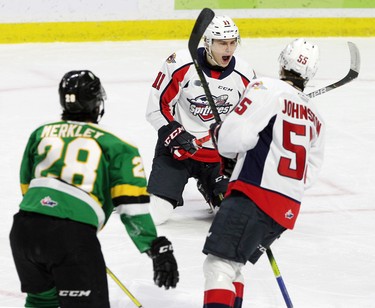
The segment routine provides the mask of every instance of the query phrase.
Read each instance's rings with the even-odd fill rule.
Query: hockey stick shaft
[[[215,104],[210,90],[202,69],[198,61],[198,55],[197,51],[199,44],[206,29],[211,22],[215,15],[213,11],[208,8],[204,8],[199,15],[196,21],[189,39],[188,46],[189,51],[193,60],[194,65],[197,72],[206,96],[208,103],[211,108],[212,113],[216,122],[221,122],[220,116],[217,109]]]
[[[199,15],[196,21],[189,39],[188,46],[189,51],[193,60],[194,65],[197,72],[206,96],[208,102],[215,120],[217,123],[221,123],[221,119],[215,104],[208,84],[198,60],[198,56],[197,51],[199,44],[206,29],[216,14],[209,8],[204,8]],[[208,137],[207,141],[210,137],[209,135],[197,140],[201,144],[206,141],[200,140],[207,137]],[[213,213],[214,209],[212,205],[208,202],[210,209],[211,213]]]
[[[280,289],[287,307],[289,308],[293,308],[293,304],[292,303],[289,295],[284,282],[281,275],[277,264],[272,252],[270,248],[266,250],[266,252],[273,271]]]
[[[358,47],[353,43],[351,42],[347,42],[349,48],[350,56],[350,68],[346,76],[340,80],[336,82],[329,85],[307,94],[310,98],[312,98],[325,93],[331,90],[335,89],[348,83],[357,78],[359,74],[360,66],[360,55]]]
[[[138,308],[143,308],[142,304],[134,297],[131,293],[121,282],[113,273],[108,267],[106,267],[106,271],[107,273],[114,281],[124,292]]]

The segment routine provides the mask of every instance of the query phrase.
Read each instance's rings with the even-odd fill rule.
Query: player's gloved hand
[[[182,160],[186,159],[194,155],[199,148],[200,148],[196,142],[196,137],[185,130],[185,129],[181,124],[176,121],[173,121],[166,125],[160,128],[159,132],[159,136],[164,136],[164,146],[169,148],[170,151],[175,159]]]
[[[215,148],[218,149],[217,145],[218,135],[219,130],[221,126],[221,122],[216,122],[212,124],[211,124],[209,129],[209,133],[211,137],[212,142]]]
[[[221,164],[220,173],[225,176],[229,178],[230,178],[231,175],[236,164],[237,160],[235,159],[228,158],[220,155],[221,160]],[[218,134],[221,127],[221,123],[216,122],[210,125],[209,133],[211,137],[212,142],[216,149],[218,149],[217,142],[218,138]]]
[[[232,174],[237,161],[237,159],[233,159],[221,156],[220,155],[221,160],[220,173],[225,176],[229,178],[230,178]]]
[[[160,287],[165,287],[165,289],[169,289],[170,287],[175,288],[179,280],[179,274],[176,260],[173,253],[173,248],[171,243],[166,237],[162,236],[155,239],[152,243],[151,249],[146,253],[153,259],[154,278],[153,278],[156,285]]]

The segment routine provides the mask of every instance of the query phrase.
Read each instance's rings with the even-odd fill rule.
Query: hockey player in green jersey
[[[61,121],[42,125],[31,134],[22,159],[20,177],[23,197],[19,212],[15,215],[10,237],[10,242],[15,263],[21,284],[21,290],[27,294],[25,307],[77,307],[104,308],[109,307],[108,285],[106,273],[106,267],[97,233],[106,223],[115,207],[130,237],[139,251],[147,253],[153,259],[154,279],[155,284],[166,289],[177,287],[179,275],[171,243],[164,236],[158,237],[156,229],[148,210],[149,196],[146,190],[147,182],[138,148],[128,143],[97,125],[104,112],[105,93],[100,81],[92,72],[85,70],[67,72],[61,80],[59,88],[60,102],[63,112]]]

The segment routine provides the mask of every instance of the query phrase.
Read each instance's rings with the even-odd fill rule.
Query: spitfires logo
[[[198,116],[202,121],[206,122],[214,119],[213,113],[205,95],[203,95],[193,99],[187,99],[190,103],[190,111],[194,116]],[[217,108],[218,114],[228,114],[232,105],[227,102],[229,96],[225,94],[218,97],[212,96],[214,102]]]
[[[40,203],[43,205],[41,206],[54,207],[58,205],[58,204],[59,203],[53,200],[48,196],[47,196],[41,200]]]

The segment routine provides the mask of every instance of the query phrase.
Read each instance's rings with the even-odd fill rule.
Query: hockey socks
[[[203,308],[233,308],[234,303],[235,299],[235,294],[233,291],[225,289],[212,289],[204,292],[204,304]]]
[[[240,270],[243,264],[225,259],[209,254],[208,254],[203,266],[203,270],[205,278],[204,308],[242,308],[244,286],[244,280]]]
[[[243,296],[244,288],[244,284],[239,282],[234,282],[233,284],[235,287],[236,292],[235,293],[230,290],[222,289],[214,289],[208,290],[204,292],[204,308],[242,308]]]
[[[235,299],[233,308],[241,308],[242,306],[243,298],[244,288],[244,284],[240,282],[235,282],[232,284],[234,284],[236,291]]]
[[[55,308],[59,307],[59,305],[57,293],[56,288],[51,288],[53,289],[44,292],[38,293],[27,293],[25,307],[29,307],[48,308]]]

